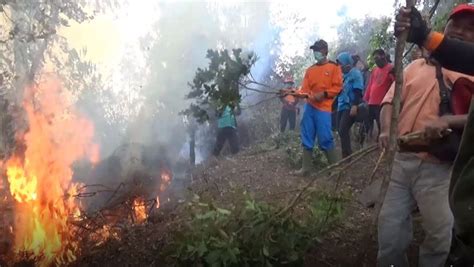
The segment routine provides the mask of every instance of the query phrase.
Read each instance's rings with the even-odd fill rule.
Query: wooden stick
[[[370,185],[373,181],[373,179],[378,169],[380,164],[386,153],[386,151],[384,148],[381,153],[380,154],[380,155],[372,172],[370,177],[369,178],[369,183]]]
[[[343,159],[336,163],[331,165],[315,174],[313,178],[301,189],[298,195],[293,198],[289,205],[284,208],[276,214],[276,217],[280,216],[284,214],[290,210],[295,206],[302,196],[314,183],[320,175],[345,163],[348,164],[337,172],[330,175],[330,177],[334,177],[337,174],[346,170],[365,156],[370,153],[378,149],[377,145],[373,145],[358,151]],[[347,160],[351,158],[355,159],[349,162]]]
[[[395,59],[394,68],[396,80],[395,81],[395,87],[394,96],[392,102],[393,107],[392,112],[390,132],[390,144],[389,148],[388,159],[391,165],[391,170],[393,167],[393,163],[396,151],[397,144],[398,126],[401,98],[401,92],[403,84],[403,55],[405,48],[406,41],[408,36],[408,31],[404,31],[406,32],[401,33],[397,40],[395,54]],[[386,175],[383,180],[381,186],[378,200],[375,205],[375,216],[373,220],[374,226],[377,222],[377,221],[381,208],[383,202],[389,185],[389,180]],[[413,0],[406,0],[406,7],[411,8],[415,4]],[[387,175],[390,176],[391,172]]]

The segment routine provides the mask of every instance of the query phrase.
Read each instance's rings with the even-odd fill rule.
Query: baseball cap
[[[315,50],[319,50],[326,49],[326,50],[328,49],[328,45],[327,42],[321,39],[317,41],[311,46],[310,45],[310,49]]]
[[[470,14],[474,15],[474,3],[465,3],[457,6],[453,9],[449,17],[449,19],[450,19],[456,15],[458,15],[462,13],[472,13]]]

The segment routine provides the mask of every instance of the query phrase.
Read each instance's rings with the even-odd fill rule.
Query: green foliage
[[[335,222],[341,218],[343,213],[343,198],[335,198],[319,192],[314,192],[298,207],[302,214],[279,217],[274,215],[280,210],[276,207],[263,202],[258,202],[245,195],[244,199],[229,209],[220,208],[213,202],[204,202],[197,196],[188,205],[187,210],[190,217],[182,228],[172,233],[172,241],[165,251],[170,265],[179,266],[263,266],[284,265],[289,266],[302,265],[305,253],[316,242],[324,226]]]
[[[377,49],[383,49],[388,54],[393,47],[394,49],[395,39],[392,31],[389,30],[391,22],[391,18],[385,17],[380,19],[379,23],[372,29],[372,34],[369,41],[370,51],[367,57],[367,63],[370,70],[375,66],[375,62],[373,60],[372,52]]]
[[[242,81],[250,72],[251,68],[257,59],[254,53],[250,53],[244,56],[241,49],[234,49],[230,52],[227,49],[223,50],[208,50],[206,58],[210,60],[208,68],[198,68],[192,83],[188,83],[191,90],[186,98],[194,100],[190,107],[181,113],[185,115],[191,115],[200,123],[210,120],[210,116],[209,111],[214,110],[221,112],[227,105],[234,109],[240,104],[241,98],[239,87]]]
[[[390,48],[394,47],[394,41],[393,34],[388,31],[391,20],[391,18],[385,17],[376,18],[372,17],[366,17],[362,19],[349,19],[343,22],[338,28],[337,33],[338,31],[336,46],[331,54],[334,57],[341,52],[345,51],[359,55],[363,59],[368,58],[373,50],[379,48],[383,48],[388,51]]]
[[[462,3],[468,3],[471,1],[467,0],[456,0],[451,3],[443,3],[443,1],[440,2],[440,6],[445,5],[444,8],[440,11],[435,13],[435,15],[432,20],[432,26],[433,30],[440,32],[444,31],[444,28],[447,22],[452,9],[455,6]]]

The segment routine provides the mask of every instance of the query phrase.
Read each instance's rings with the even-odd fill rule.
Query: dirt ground
[[[169,192],[169,201],[158,212],[152,216],[147,224],[129,228],[121,240],[113,240],[101,246],[87,251],[77,262],[75,266],[162,266],[159,255],[170,229],[180,222],[180,212],[186,193],[208,194],[224,205],[233,199],[228,196],[236,190],[244,190],[258,199],[271,202],[286,203],[309,179],[291,175],[292,169],[285,163],[286,151],[273,149],[265,151],[248,149],[233,157],[224,157],[210,160],[204,164],[196,167],[190,174],[175,181]],[[352,195],[352,199],[346,204],[344,218],[339,224],[331,226],[331,230],[323,236],[320,243],[314,245],[313,249],[308,252],[305,262],[305,266],[356,266],[375,266],[377,249],[376,230],[372,223],[374,212],[374,208],[365,208],[357,201],[357,197],[368,184],[368,180],[380,152],[376,151],[367,156],[362,160],[355,163],[341,178],[339,189],[349,191]],[[419,223],[415,223],[415,241],[408,252],[410,261],[416,267],[417,257],[417,245],[421,237]],[[323,177],[318,178],[314,186],[329,189],[334,186],[335,179],[329,180]],[[388,164],[382,163],[375,177],[381,177],[387,174]]]

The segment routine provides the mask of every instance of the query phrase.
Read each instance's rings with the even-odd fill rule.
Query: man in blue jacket
[[[338,64],[340,65],[343,73],[343,88],[338,97],[338,130],[341,141],[342,153],[342,157],[344,158],[352,154],[350,135],[350,130],[356,119],[358,112],[358,106],[362,100],[364,85],[364,80],[362,74],[358,68],[354,67],[354,62],[350,53],[346,52],[343,52],[338,55],[337,60]]]

